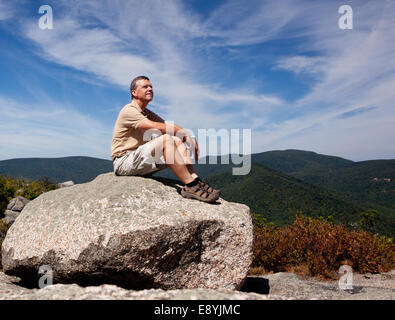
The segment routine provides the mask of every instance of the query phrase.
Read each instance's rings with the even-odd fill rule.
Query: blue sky
[[[149,108],[163,117],[197,134],[199,129],[252,129],[252,153],[272,150],[299,149],[339,156],[356,161],[374,159],[395,159],[395,115],[395,41],[395,1],[282,0],[276,1],[198,1],[154,0],[138,1],[104,0],[64,1],[0,0],[0,160],[27,157],[57,157],[79,155],[110,159],[110,146],[113,127],[119,111],[130,100],[129,83],[137,75],[148,75],[154,87],[155,97]],[[39,7],[44,4],[52,6],[54,29],[39,29]],[[353,30],[339,29],[339,7],[346,4],[353,8]],[[205,147],[201,155],[212,152]]]

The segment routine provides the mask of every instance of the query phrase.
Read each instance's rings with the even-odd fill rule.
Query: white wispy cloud
[[[13,17],[15,13],[15,9],[14,7],[9,1],[5,0],[0,0],[0,21],[3,20],[7,20]]]
[[[94,1],[87,1],[80,5],[73,1],[62,3],[69,8],[69,14],[57,19],[55,29],[45,31],[31,27],[35,22],[26,25],[23,33],[41,47],[39,54],[46,59],[86,72],[93,73],[99,78],[127,89],[132,77],[141,74],[150,75],[156,94],[160,99],[166,117],[178,123],[195,128],[204,125],[208,127],[233,127],[235,115],[225,112],[219,120],[216,115],[218,110],[227,104],[240,103],[255,105],[255,109],[263,110],[262,106],[271,107],[280,103],[280,98],[255,92],[241,90],[236,94],[218,85],[208,85],[193,77],[199,73],[199,65],[195,63],[193,50],[195,45],[193,40],[202,34],[198,18],[184,10],[180,2],[176,1],[163,2],[159,1],[147,2],[136,1],[125,7],[124,2]],[[86,17],[101,22],[93,26]],[[85,17],[84,21],[78,19],[81,15]]]
[[[302,148],[325,153],[340,154],[356,160],[367,159],[369,154],[375,154],[376,157],[387,158],[394,156],[390,137],[395,136],[394,122],[395,112],[393,108],[395,81],[395,63],[392,58],[395,53],[395,45],[392,40],[395,24],[393,17],[395,13],[394,3],[383,1],[379,7],[372,2],[361,2],[354,6],[354,29],[347,31],[329,27],[325,22],[328,14],[317,12],[321,19],[314,18],[311,23],[309,50],[319,50],[320,55],[316,57],[302,58],[298,55],[281,60],[276,64],[298,75],[304,72],[318,72],[319,75],[310,92],[294,103],[293,107],[300,115],[285,120],[257,134],[259,145],[255,150],[270,148]],[[352,117],[342,117],[345,113],[354,111],[358,107],[364,106],[368,112],[356,114]]]
[[[275,68],[281,69],[293,72],[297,74],[303,73],[310,74],[317,74],[323,72],[325,64],[325,57],[295,56],[285,57],[278,60]]]
[[[378,109],[356,115],[354,117],[345,119],[339,118],[339,114],[333,113],[332,118],[330,115],[320,118],[316,115],[311,117],[308,116],[286,122],[281,125],[281,130],[274,128],[274,131],[260,132],[256,132],[256,141],[263,141],[257,148],[280,149],[294,149],[309,150],[325,154],[334,155],[339,155],[348,159],[359,161],[373,159],[367,155],[375,154],[374,158],[393,159],[393,125],[395,118],[393,115],[389,115],[382,110]]]
[[[287,0],[279,1],[261,1],[257,0],[251,1],[246,5],[245,1],[235,0],[231,0],[226,2],[212,13],[210,17],[205,21],[202,27],[205,32],[206,36],[214,38],[208,43],[215,46],[224,45],[233,46],[248,45],[266,42],[266,41],[279,38],[285,28],[297,18],[304,10],[304,8],[299,1],[291,1]]]
[[[105,126],[96,120],[68,106],[61,106],[59,102],[55,102],[35,105],[9,98],[0,94],[0,125],[1,129],[0,142],[0,160],[21,157],[52,157],[56,155],[60,156],[83,155],[87,154],[101,158],[108,158],[109,148],[111,141],[112,132],[108,130]]]
[[[164,117],[190,128],[253,128],[253,151],[258,152],[274,148],[300,148],[346,156],[352,159],[367,157],[369,153],[384,157],[394,153],[380,143],[389,142],[388,138],[395,135],[394,129],[389,124],[395,117],[393,108],[395,80],[395,45],[393,41],[395,6],[393,2],[359,1],[351,3],[354,10],[354,30],[342,30],[338,28],[338,8],[343,1],[252,1],[228,0],[204,18],[192,11],[181,1],[92,1],[61,0],[56,4],[63,12],[56,17],[54,30],[39,30],[35,20],[25,21],[20,34],[38,46],[35,53],[47,60],[90,74],[102,81],[127,89],[132,77],[142,74],[149,75],[154,85],[156,106],[162,111]],[[300,78],[313,75],[308,93],[296,101],[287,102],[280,96],[244,86],[242,81],[237,91],[205,79],[209,71],[204,54],[213,47],[236,48],[268,43],[274,40],[293,41],[292,52],[284,50],[272,61],[273,69],[287,70]],[[239,59],[249,60],[241,50]],[[381,126],[373,133],[368,133],[373,126]],[[282,117],[271,118],[273,110]],[[363,112],[354,112],[358,108],[365,108]],[[368,140],[370,150],[364,149]]]

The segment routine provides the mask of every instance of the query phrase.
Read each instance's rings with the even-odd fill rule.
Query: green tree
[[[260,214],[255,213],[251,212],[252,220],[254,226],[260,228],[261,228],[265,226],[271,226],[274,224],[271,222],[267,222],[267,219]]]
[[[372,232],[378,220],[378,216],[379,214],[377,210],[370,210],[359,213],[359,220],[358,222],[359,228],[363,230],[368,232]]]
[[[3,214],[9,202],[12,198],[14,193],[14,190],[10,187],[9,186],[6,179],[1,175],[0,176],[0,214]]]

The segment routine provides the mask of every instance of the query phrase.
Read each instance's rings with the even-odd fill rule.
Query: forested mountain
[[[262,214],[268,221],[272,221],[278,225],[282,225],[292,223],[295,217],[296,212],[300,211],[307,216],[316,217],[320,216],[325,217],[332,215],[336,221],[347,223],[358,221],[358,215],[363,209],[355,205],[352,205],[336,198],[332,193],[321,188],[313,186],[309,184],[285,174],[267,167],[257,164],[253,164],[250,174],[243,176],[239,176],[233,175],[229,172],[219,174],[208,177],[207,181],[216,187],[221,189],[223,198],[231,201],[244,203],[249,205],[252,212]]]
[[[269,151],[252,155],[252,162],[263,164],[269,167],[285,173],[293,175],[302,172],[319,169],[325,170],[329,168],[335,168],[352,166],[355,162],[338,157],[319,154],[310,151],[294,150],[287,150],[281,151],[277,150],[275,151]]]
[[[27,158],[13,159],[0,161],[0,174],[16,178],[18,177],[22,177],[26,179],[38,180],[45,176],[54,182],[61,182],[71,180],[75,183],[81,183],[89,181],[93,179],[99,174],[112,171],[112,162],[109,160],[100,159],[96,158],[79,156],[72,156],[74,157],[52,158]]]
[[[198,174],[213,183],[215,187],[222,188],[225,199],[244,203],[250,206],[252,211],[264,215],[269,220],[280,224],[292,222],[296,211],[302,211],[305,215],[320,216],[332,215],[337,221],[349,223],[357,221],[357,215],[362,210],[377,210],[379,214],[379,232],[395,234],[395,160],[375,160],[356,162],[337,157],[299,150],[286,150],[282,151],[270,151],[251,155],[252,166],[250,174],[243,176],[233,176],[231,172],[232,164],[221,164],[221,157],[202,158],[195,167]],[[99,174],[113,170],[112,161],[88,157],[65,157],[63,158],[37,158],[15,159],[0,161],[0,172],[3,176],[20,177],[27,179],[38,180],[45,176],[54,182],[60,182],[70,180],[79,183],[90,181]],[[156,174],[164,177],[175,178],[171,170],[167,169]]]

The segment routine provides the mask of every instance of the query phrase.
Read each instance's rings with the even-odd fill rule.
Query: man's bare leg
[[[215,202],[219,197],[219,193],[209,186],[204,183],[202,187],[202,181],[198,179],[198,176],[194,170],[192,163],[185,146],[179,138],[165,134],[148,142],[154,145],[153,146],[152,154],[157,162],[163,153],[166,165],[170,167],[174,174],[186,185],[181,192],[182,196],[186,198],[194,198],[206,202]]]
[[[189,172],[194,179],[198,178],[198,176],[191,161],[191,159],[188,153],[188,151],[185,145],[180,138],[173,136],[175,143],[180,154],[182,154],[184,158],[184,163],[186,163],[186,166]],[[208,185],[204,182],[200,180],[203,185],[202,185],[204,190],[220,194],[220,190],[216,190]]]
[[[188,151],[185,145],[179,137],[173,136],[172,138],[174,139],[176,146],[176,147],[179,152],[183,157],[184,161],[189,172],[194,179],[198,177],[198,176],[191,161]]]
[[[162,153],[164,157],[166,165],[170,168],[177,177],[185,184],[191,183],[197,176],[192,175],[188,169],[186,162],[187,159],[181,154],[177,147],[174,137],[166,134],[154,139],[149,142],[153,145],[153,156],[159,158]],[[190,158],[188,163],[191,163]]]

